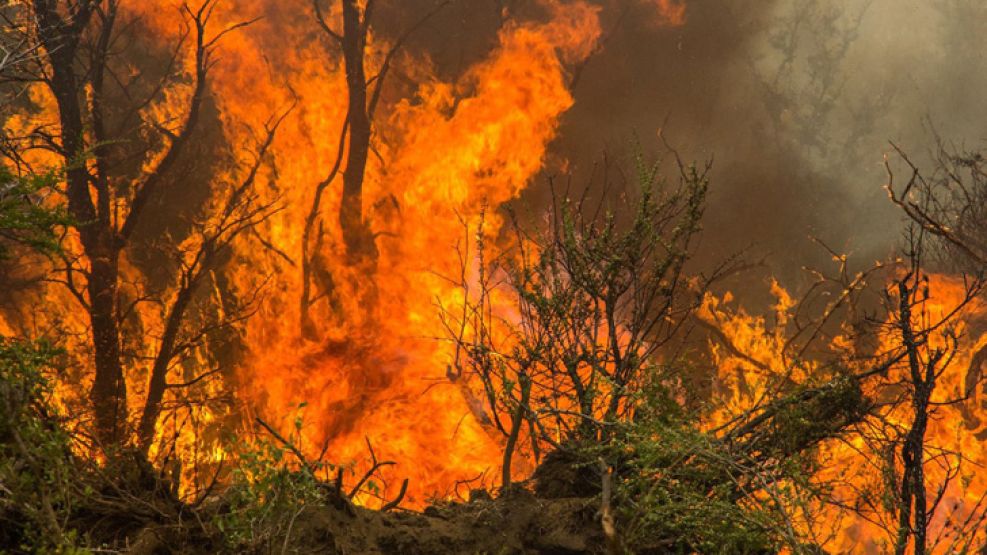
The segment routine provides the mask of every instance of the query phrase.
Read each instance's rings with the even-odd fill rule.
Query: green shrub
[[[0,164],[0,259],[10,257],[9,248],[12,244],[20,244],[42,253],[56,252],[59,248],[59,240],[56,230],[61,226],[69,224],[71,220],[63,207],[49,205],[45,197],[58,181],[58,173],[54,171],[39,175],[17,176],[4,166]]]
[[[697,418],[687,414],[665,384],[650,384],[643,388],[632,419],[617,425],[611,445],[598,448],[598,453],[614,470],[614,503],[620,538],[624,548],[635,553],[776,553],[782,546],[796,553],[808,550],[794,528],[791,508],[797,505],[809,459],[789,452],[783,461],[752,456],[719,437],[702,429]]]
[[[274,545],[275,540],[288,544],[295,521],[305,509],[324,502],[325,484],[321,484],[314,474],[315,470],[333,467],[325,463],[318,463],[317,469],[301,468],[286,446],[262,438],[252,442],[244,442],[234,448],[236,465],[231,474],[224,498],[228,506],[221,509],[213,520],[227,546],[238,551],[256,551]],[[301,431],[301,419],[295,419],[296,433]]]
[[[78,553],[79,538],[69,525],[70,516],[79,499],[87,493],[82,488],[71,452],[69,435],[60,427],[58,412],[50,401],[52,393],[51,386],[45,375],[60,352],[44,341],[31,342],[0,338],[0,550],[47,553]]]

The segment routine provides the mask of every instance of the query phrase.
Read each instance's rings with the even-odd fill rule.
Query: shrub
[[[0,337],[0,549],[27,550],[38,552],[69,553],[78,552],[79,537],[68,524],[74,507],[88,493],[79,481],[70,446],[70,437],[59,425],[59,414],[51,402],[52,388],[45,375],[60,352],[45,341],[20,341]]]
[[[597,453],[613,470],[614,503],[619,536],[624,548],[636,553],[775,553],[782,548],[794,553],[810,552],[814,547],[807,545],[797,529],[795,511],[810,492],[806,482],[813,469],[811,447],[804,444],[805,438],[785,439],[804,433],[802,425],[787,426],[795,419],[791,411],[781,410],[761,428],[784,445],[798,444],[777,457],[749,451],[748,445],[731,442],[727,436],[705,431],[698,418],[685,412],[675,398],[674,391],[663,378],[642,387],[632,418],[616,425],[611,444],[597,448]],[[791,405],[786,397],[776,401],[784,407]]]
[[[225,497],[228,506],[221,509],[213,521],[228,547],[238,551],[254,551],[273,546],[279,539],[286,546],[296,520],[305,509],[325,501],[326,486],[317,479],[311,466],[303,468],[290,458],[288,447],[260,437],[254,443],[244,442],[235,448],[237,465],[232,471]],[[295,422],[296,432],[300,432],[302,421],[298,418]],[[318,468],[332,468],[324,463],[317,463]]]

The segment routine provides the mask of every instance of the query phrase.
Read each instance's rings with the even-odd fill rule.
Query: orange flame
[[[651,5],[655,8],[658,17],[657,22],[659,25],[680,26],[684,24],[686,19],[686,4],[679,0],[643,0],[647,3]]]
[[[262,194],[284,207],[258,230],[271,249],[243,239],[232,262],[232,289],[245,296],[266,282],[262,304],[243,330],[243,342],[250,351],[236,370],[236,392],[245,414],[257,414],[274,423],[305,402],[303,449],[313,457],[328,440],[328,460],[365,467],[367,439],[380,457],[397,461],[384,479],[410,478],[409,504],[421,507],[427,495],[446,495],[461,481],[498,470],[500,438],[481,427],[460,387],[445,376],[452,355],[436,307],[462,302],[460,290],[446,279],[460,271],[456,245],[465,224],[473,227],[485,207],[496,208],[515,198],[543,168],[561,116],[573,105],[567,69],[593,53],[600,36],[599,7],[582,0],[538,0],[546,17],[537,21],[507,19],[491,52],[453,81],[441,79],[428,59],[398,58],[402,72],[415,87],[403,85],[406,98],[382,108],[375,119],[373,150],[364,181],[364,208],[381,251],[373,271],[345,263],[337,222],[339,183],[332,184],[319,212],[327,238],[319,254],[332,274],[334,291],[311,308],[321,336],[316,340],[302,339],[300,310],[302,231],[316,185],[325,177],[336,156],[347,96],[341,52],[324,42],[308,0],[245,0],[218,4],[209,26],[214,32],[262,15],[258,22],[223,37],[209,80],[210,101],[218,108],[225,136],[232,145],[249,145],[268,118],[291,105],[297,106],[281,127],[260,179]],[[218,460],[224,452],[199,436],[202,429],[231,415],[205,408],[164,416],[158,424],[158,437],[178,439],[180,450],[209,449],[207,454],[178,456]],[[184,24],[178,0],[155,0],[126,6],[161,44],[174,44]],[[188,82],[166,91],[141,114],[148,120],[179,120],[191,88]],[[86,321],[68,294],[52,285],[46,294],[46,305],[65,308],[65,326],[80,333],[78,351],[85,353]],[[41,115],[8,120],[7,126],[29,128],[52,118],[55,106],[41,86],[33,88]],[[148,353],[155,348],[152,330],[161,329],[164,317],[154,307],[138,306]],[[376,73],[392,43],[371,33],[367,48],[368,76]],[[684,23],[685,7],[680,2],[661,0],[653,4],[661,21],[672,26]],[[147,377],[145,367],[129,370],[131,411],[138,413]],[[90,378],[76,377],[64,389],[65,398],[77,398]],[[129,283],[141,283],[140,273],[124,256],[122,273]],[[327,22],[339,28],[339,3],[331,2]],[[490,210],[485,225],[495,232],[501,223],[495,210]],[[218,396],[224,384],[216,382],[206,394]]]
[[[458,292],[442,278],[456,273],[455,240],[462,235],[460,216],[468,221],[477,217],[484,203],[498,205],[515,197],[540,168],[560,115],[572,105],[562,61],[586,56],[599,33],[595,10],[582,3],[552,5],[556,17],[548,23],[511,23],[499,35],[499,46],[455,84],[427,77],[412,101],[404,101],[393,110],[380,133],[389,139],[381,148],[382,159],[370,167],[365,185],[366,206],[381,207],[372,215],[376,229],[389,232],[379,238],[380,258],[375,276],[345,274],[339,253],[332,255],[341,274],[343,324],[326,326],[324,341],[299,345],[294,328],[293,298],[273,298],[262,315],[252,321],[247,342],[255,354],[251,367],[242,369],[244,391],[262,413],[278,415],[300,400],[309,402],[307,445],[311,448],[330,440],[329,457],[338,462],[361,461],[366,457],[365,436],[384,457],[402,462],[384,479],[410,478],[409,503],[420,506],[428,493],[446,493],[455,482],[473,478],[494,467],[499,447],[472,417],[457,388],[442,378],[450,353],[438,339],[444,335],[436,316],[436,300],[449,302]],[[300,167],[297,174],[288,169],[291,150],[285,150],[280,179],[308,184],[329,164]],[[298,241],[302,212],[287,212],[276,231]],[[303,107],[312,98],[325,97],[324,78],[296,87]],[[284,289],[290,296],[298,292],[297,273],[281,269]],[[334,315],[323,307],[320,316],[329,321]],[[340,119],[328,120],[333,136]],[[374,299],[368,298],[365,287],[374,287]],[[325,118],[326,114],[313,111],[312,117]]]
[[[267,420],[276,421],[304,401],[303,449],[314,456],[328,440],[328,460],[341,464],[366,462],[368,439],[380,457],[400,462],[383,477],[392,486],[403,476],[411,481],[407,501],[413,506],[423,505],[426,495],[448,495],[456,483],[496,470],[500,440],[480,427],[458,387],[444,376],[451,352],[437,313],[437,303],[457,303],[459,290],[445,279],[459,271],[455,242],[463,235],[463,222],[474,222],[485,205],[496,207],[516,197],[542,167],[560,116],[572,106],[566,66],[590,55],[600,34],[597,8],[580,1],[545,0],[548,21],[507,21],[499,33],[497,47],[455,82],[439,80],[427,60],[402,59],[403,69],[421,83],[411,96],[377,117],[374,146],[364,185],[364,205],[375,232],[380,253],[374,273],[344,263],[337,222],[338,194],[330,194],[321,210],[330,239],[323,253],[333,274],[335,305],[323,301],[312,308],[322,336],[316,342],[300,339],[300,270],[280,257],[253,247],[240,251],[235,285],[250,292],[267,274],[274,277],[260,312],[248,323],[245,341],[252,353],[239,371],[239,397]],[[301,252],[302,227],[315,187],[331,167],[345,110],[346,89],[340,55],[313,40],[307,47],[286,39],[285,29],[316,31],[307,2],[277,3],[257,0],[216,15],[229,23],[258,12],[266,17],[242,33],[224,38],[221,63],[213,75],[213,86],[230,134],[242,133],[244,123],[257,126],[273,111],[297,99],[298,110],[282,126],[275,145],[276,186],[286,208],[261,232],[280,251],[296,258]],[[149,7],[144,15],[166,35],[178,24],[167,12]],[[388,46],[382,38],[370,37],[368,65],[378,67]],[[338,22],[338,7],[329,23]]]
[[[958,314],[959,351],[938,380],[933,402],[941,403],[930,420],[925,444],[929,447],[925,471],[931,497],[943,486],[935,517],[930,524],[929,538],[941,538],[934,552],[959,552],[970,533],[960,534],[962,525],[977,524],[976,516],[983,513],[983,492],[987,490],[987,476],[980,470],[987,462],[987,451],[981,439],[987,430],[979,415],[985,403],[975,395],[963,402],[947,402],[965,398],[972,379],[974,354],[987,345],[987,332],[983,327],[987,306],[977,298]],[[783,375],[800,384],[821,370],[818,365],[808,361],[794,366],[781,355],[786,341],[785,326],[793,301],[786,291],[776,284],[771,288],[778,299],[774,326],[741,310],[728,310],[729,296],[722,300],[708,297],[700,316],[719,327],[736,351],[713,346],[714,361],[718,371],[716,385],[719,408],[710,416],[713,428],[754,405]],[[825,442],[820,449],[821,470],[814,479],[834,485],[833,496],[846,506],[855,506],[863,511],[859,515],[830,505],[815,507],[818,519],[806,530],[822,541],[828,553],[887,553],[894,545],[895,539],[889,531],[897,526],[896,515],[881,503],[882,488],[888,485],[883,465],[887,456],[860,435],[852,435],[844,441]],[[933,274],[929,283],[932,296],[922,307],[931,322],[939,321],[963,302],[965,292],[963,280]],[[905,426],[911,421],[910,404],[904,403],[881,409],[879,415],[884,422]],[[880,339],[887,350],[897,343],[893,332],[887,331]],[[985,538],[981,525],[974,527],[975,546]],[[867,395],[877,398],[888,393],[872,385]],[[942,337],[930,336],[930,349],[942,345]],[[838,336],[834,341],[837,352],[847,339]],[[947,480],[947,463],[956,474]],[[896,382],[893,373],[884,383]]]

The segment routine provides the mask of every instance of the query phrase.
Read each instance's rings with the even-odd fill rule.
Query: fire
[[[303,338],[299,304],[303,227],[317,185],[333,165],[347,108],[344,68],[339,50],[322,42],[309,1],[279,2],[257,0],[219,5],[214,16],[218,29],[255,16],[264,16],[246,29],[223,37],[221,59],[210,80],[230,142],[248,142],[248,128],[257,129],[275,112],[296,106],[279,130],[266,177],[284,208],[259,231],[274,249],[243,245],[235,261],[234,287],[245,295],[268,279],[261,308],[246,324],[243,342],[250,351],[236,370],[237,396],[247,416],[257,416],[286,429],[285,417],[304,402],[301,449],[314,458],[326,447],[328,461],[351,466],[357,476],[368,466],[368,440],[379,458],[399,462],[384,470],[383,497],[392,497],[403,477],[410,479],[406,504],[422,506],[429,495],[449,496],[459,483],[496,472],[501,439],[483,428],[473,415],[459,387],[445,376],[452,352],[438,317],[437,304],[455,304],[461,292],[446,279],[459,271],[456,244],[487,206],[495,208],[517,196],[543,167],[560,118],[575,102],[568,90],[568,66],[590,56],[600,35],[599,8],[583,1],[543,0],[545,18],[535,21],[507,19],[491,52],[452,82],[439,78],[429,60],[400,56],[401,69],[418,85],[404,92],[404,99],[382,107],[375,117],[373,147],[364,182],[364,207],[380,252],[372,267],[347,263],[338,222],[340,180],[330,185],[318,215],[327,237],[317,254],[332,273],[333,289],[310,309],[318,331],[316,338]],[[161,9],[160,1],[137,8],[156,34],[168,37],[181,24],[177,10]],[[371,33],[367,50],[367,76],[377,73],[392,43]],[[326,16],[331,25],[342,25],[337,3]],[[682,16],[681,9],[661,2],[661,14]],[[491,209],[485,225],[496,230],[498,215]],[[160,423],[160,435],[177,425]],[[296,32],[311,40],[293,40]]]
[[[987,345],[987,332],[983,325],[987,307],[977,298],[956,316],[959,350],[939,378],[932,402],[943,403],[935,408],[926,437],[927,453],[925,468],[930,496],[942,495],[930,527],[929,538],[942,538],[936,552],[954,552],[962,549],[960,527],[977,526],[977,516],[984,510],[982,493],[987,487],[987,480],[980,468],[987,463],[987,451],[981,439],[987,430],[978,415],[984,406],[976,387],[980,361],[973,356]],[[826,374],[814,361],[794,364],[783,355],[786,339],[786,327],[794,303],[786,291],[774,283],[772,290],[778,300],[773,325],[767,319],[729,308],[730,296],[719,299],[708,297],[699,316],[722,331],[733,350],[714,343],[712,350],[717,371],[716,386],[717,409],[709,416],[711,429],[754,405],[785,376],[797,384]],[[833,495],[845,506],[853,506],[861,510],[860,515],[832,505],[816,506],[817,519],[808,530],[831,553],[884,553],[893,547],[896,516],[879,498],[887,479],[882,466],[888,454],[863,436],[863,428],[843,440],[824,443],[820,449],[821,470],[813,479],[833,486]],[[962,304],[965,291],[962,279],[932,274],[929,286],[932,296],[923,306],[923,318],[935,323]],[[907,425],[911,418],[908,403],[878,409],[879,420],[891,425]],[[889,377],[865,390],[873,399],[885,399],[894,394],[895,373],[905,371],[893,368]],[[884,350],[894,347],[895,335],[886,330],[880,339]],[[844,336],[834,338],[834,352],[842,352],[849,343]],[[931,335],[930,348],[943,347],[942,336]],[[976,537],[983,538],[983,532],[975,527]]]
[[[475,422],[457,388],[443,379],[450,352],[438,339],[444,335],[436,318],[436,301],[457,294],[442,277],[456,273],[455,240],[462,236],[459,216],[474,219],[485,202],[495,206],[513,198],[541,167],[560,115],[573,104],[565,85],[563,58],[584,56],[598,33],[594,10],[580,4],[553,7],[559,16],[547,24],[511,24],[501,32],[497,49],[456,84],[427,77],[412,101],[404,101],[389,114],[380,135],[389,139],[381,148],[382,160],[373,161],[365,183],[365,206],[381,207],[373,216],[376,229],[388,232],[377,241],[380,252],[376,273],[368,276],[362,268],[346,269],[339,277],[341,311],[322,306],[318,317],[332,323],[323,329],[321,341],[298,343],[293,297],[299,289],[296,272],[273,268],[288,298],[272,297],[263,314],[251,322],[246,341],[256,355],[251,366],[240,370],[245,394],[263,414],[278,415],[300,401],[306,401],[306,444],[311,450],[329,440],[329,458],[342,463],[366,459],[365,437],[386,458],[402,462],[384,478],[392,488],[399,477],[408,477],[411,485],[407,499],[413,505],[423,504],[426,494],[448,494],[455,482],[483,475],[497,459],[499,445]],[[281,169],[281,180],[310,184],[329,164],[308,165],[293,173],[288,160]],[[340,76],[328,75],[296,89],[302,105],[308,105],[308,97],[329,97],[323,87]],[[301,234],[301,213],[288,211],[274,230],[297,241]],[[335,136],[340,118],[329,118],[327,132],[314,137]],[[345,268],[340,252],[330,252],[334,268]],[[320,121],[327,114],[311,111]],[[331,203],[323,212],[335,213]]]
[[[431,496],[451,496],[460,483],[491,483],[500,460],[501,438],[476,419],[464,386],[445,375],[455,348],[447,342],[437,307],[463,303],[462,291],[451,278],[462,269],[457,249],[467,229],[476,229],[481,218],[491,238],[503,222],[496,208],[516,198],[544,167],[561,118],[573,105],[567,68],[593,54],[601,34],[600,8],[583,0],[540,0],[545,16],[534,21],[506,18],[491,52],[453,80],[443,79],[430,60],[399,55],[406,83],[385,90],[388,102],[374,117],[373,149],[364,180],[363,207],[379,252],[371,262],[348,260],[338,220],[340,182],[333,182],[315,214],[325,239],[314,249],[327,271],[310,314],[316,334],[303,334],[301,259],[305,225],[317,186],[347,146],[339,144],[347,109],[345,71],[340,52],[319,33],[308,0],[246,0],[217,5],[213,28],[228,29],[260,15],[252,24],[225,35],[208,85],[228,142],[248,146],[271,117],[287,114],[261,169],[259,193],[280,209],[257,230],[264,247],[252,238],[237,241],[228,286],[239,297],[261,291],[260,303],[241,331],[246,353],[237,358],[233,382],[213,381],[197,394],[219,398],[232,388],[237,402],[225,408],[198,405],[176,392],[170,402],[178,408],[161,417],[150,456],[177,461],[188,484],[196,482],[199,464],[215,463],[227,456],[214,428],[223,423],[258,416],[282,429],[300,417],[298,448],[313,459],[320,453],[358,476],[368,467],[368,442],[379,459],[398,462],[382,470],[382,497],[391,498],[403,478],[410,480],[406,504],[421,508]],[[977,469],[987,463],[987,424],[978,416],[987,401],[978,397],[979,351],[987,345],[987,306],[975,300],[959,315],[961,348],[939,380],[936,411],[926,437],[943,456],[926,466],[930,484],[956,471],[943,490],[932,530],[946,538],[980,506],[987,476]],[[711,429],[751,407],[783,379],[802,384],[828,371],[812,359],[793,363],[785,352],[794,299],[775,283],[774,322],[730,308],[730,296],[706,298],[699,315],[728,341],[712,345],[717,406],[707,417]],[[855,503],[884,480],[872,446],[856,435],[820,447],[824,468],[815,479],[834,482],[834,494],[844,503]],[[894,542],[885,525],[894,519],[874,500],[861,517],[831,506],[819,506],[826,548],[838,552],[878,552]],[[64,286],[49,284],[42,295],[51,320],[31,325],[69,330],[69,347],[88,363],[85,316]],[[179,1],[161,0],[128,6],[153,35],[172,43],[183,24]],[[37,113],[16,115],[5,122],[15,136],[54,120],[55,104],[40,84],[29,89]],[[933,320],[949,312],[963,297],[962,282],[945,276],[932,276],[933,297],[923,307]],[[188,85],[176,87],[143,108],[146,120],[178,119],[191,91]],[[676,0],[640,0],[654,10],[660,25],[684,25],[687,6]],[[82,370],[65,378],[58,391],[63,403],[79,405],[92,377]],[[379,72],[395,40],[369,34],[367,74]],[[131,414],[139,413],[148,371],[139,364],[129,372]],[[153,306],[135,305],[144,332],[164,328],[164,315]],[[126,254],[121,261],[122,282],[138,285],[145,278]],[[882,409],[885,423],[907,424],[907,406]],[[26,314],[0,318],[2,331],[31,320]],[[137,359],[156,348],[156,333],[146,333]],[[835,353],[852,349],[847,337],[836,337],[832,346]],[[234,181],[238,167],[216,178],[214,197],[224,180]],[[326,20],[337,26],[342,13],[334,2]],[[32,152],[38,165],[53,166],[58,161]],[[66,250],[79,253],[78,237],[68,236]],[[200,352],[190,365],[210,366]],[[359,500],[372,506],[380,501],[366,496]],[[220,299],[227,291],[206,292]],[[880,338],[889,347],[893,336]]]
[[[686,19],[686,4],[678,0],[642,0],[656,10],[658,18],[657,23],[661,25],[680,26],[684,24]]]

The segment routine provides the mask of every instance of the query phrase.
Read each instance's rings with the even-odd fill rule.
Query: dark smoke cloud
[[[699,262],[711,263],[749,247],[747,259],[766,259],[769,273],[796,287],[804,280],[803,266],[826,267],[830,256],[809,239],[813,235],[838,251],[850,253],[858,267],[889,255],[900,240],[903,224],[881,187],[886,181],[883,159],[892,139],[921,160],[932,144],[931,124],[942,137],[974,147],[981,141],[985,110],[980,91],[985,67],[983,34],[976,31],[987,21],[987,6],[977,0],[947,0],[936,4],[914,0],[769,0],[688,1],[688,22],[681,28],[660,27],[644,16],[640,2],[613,2],[605,5],[608,33],[605,48],[586,64],[575,90],[577,104],[566,117],[553,152],[569,160],[576,175],[584,173],[601,152],[626,159],[635,134],[646,150],[659,151],[658,128],[686,159],[715,158],[711,194]]]

